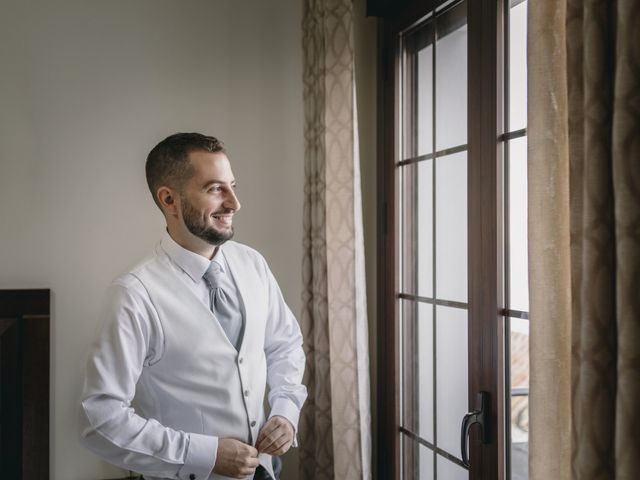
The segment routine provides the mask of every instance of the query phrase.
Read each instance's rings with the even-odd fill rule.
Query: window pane
[[[433,43],[434,39],[433,20],[429,18],[418,28],[407,34],[404,40],[405,55],[403,57],[403,73],[404,87],[402,92],[404,105],[403,116],[404,121],[402,138],[403,152],[403,159],[412,158],[418,155],[424,155],[433,152]]]
[[[401,184],[399,217],[401,224],[400,228],[401,232],[400,245],[400,276],[401,282],[400,289],[402,293],[416,294],[416,265],[417,261],[416,240],[417,237],[416,230],[418,226],[416,219],[417,169],[417,164],[411,164],[400,167],[400,178]]]
[[[417,167],[418,173],[418,190],[417,188],[418,204],[418,247],[417,251],[418,259],[418,295],[431,298],[433,297],[433,160],[426,160],[420,162]]]
[[[406,434],[401,434],[401,442],[402,476],[406,480],[434,480],[434,452],[427,447],[421,444]],[[439,473],[438,478],[444,478]]]
[[[417,333],[419,341],[418,349],[419,381],[419,393],[418,397],[419,411],[419,432],[420,437],[434,444],[433,429],[433,338],[433,306],[429,304],[419,303]]]
[[[451,147],[466,144],[467,140],[467,42],[466,3],[462,3],[437,17],[436,66],[436,151]]]
[[[417,145],[418,155],[423,155],[433,152],[433,48],[431,44],[419,51],[417,55]]]
[[[456,464],[452,462],[444,457],[437,455],[437,466],[438,474],[437,476],[438,480],[468,480],[469,476],[468,471]]]
[[[526,97],[527,87],[526,62],[526,19],[527,1],[519,2],[510,1],[510,3],[515,5],[510,8],[509,20],[509,128],[510,131],[518,130],[526,127],[527,121],[527,101]]]
[[[418,349],[417,321],[418,307],[417,302],[410,300],[400,299],[401,323],[400,322],[401,333],[401,378],[402,382],[401,387],[401,422],[403,427],[413,432],[417,432],[419,427],[418,422],[419,408],[418,399],[418,379],[419,369],[417,353]]]
[[[420,469],[418,478],[421,480],[434,480],[434,452],[430,449],[424,446],[425,445],[420,445],[419,450],[419,459]]]
[[[401,166],[401,209],[400,214],[402,235],[400,243],[401,247],[401,292],[428,297],[433,297],[433,160],[425,160],[415,164]]]
[[[528,282],[527,221],[527,137],[522,137],[507,142],[508,156],[508,237],[509,259],[507,275],[509,282],[508,296],[507,300],[509,309],[527,312],[529,308]],[[529,377],[529,320],[510,318],[509,322],[510,326],[509,338],[511,355],[509,383],[511,394],[508,404],[510,411],[510,429],[511,445],[507,446],[510,454],[510,480],[524,480],[528,478],[528,399]],[[527,127],[526,28],[527,1],[510,0],[508,33],[509,55],[507,68],[509,77],[508,92],[508,130],[513,132]]]
[[[509,308],[513,310],[528,311],[529,307],[528,288],[527,215],[527,140],[525,136],[508,142],[509,156],[509,257]]]
[[[433,404],[434,400],[433,389],[433,305],[416,302],[402,299],[401,304],[403,320],[402,324],[403,377],[402,400],[403,398],[402,426],[415,433],[430,443],[434,443],[433,426]]]
[[[436,306],[436,318],[435,322],[436,340],[436,357],[437,443],[438,447],[457,457],[460,457],[460,425],[463,417],[468,411],[468,374],[467,311],[462,309],[440,306]]]
[[[510,336],[511,344],[511,438],[511,480],[522,480],[528,478],[527,472],[528,442],[528,399],[529,377],[529,321],[515,318],[510,318],[511,332]]]
[[[467,302],[467,152],[462,152],[453,155],[437,158],[435,162],[436,178],[436,294],[438,299]]]

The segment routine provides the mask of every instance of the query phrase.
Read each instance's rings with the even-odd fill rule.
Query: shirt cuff
[[[296,405],[296,404],[287,398],[278,398],[274,400],[273,406],[269,415],[269,419],[275,416],[281,416],[287,419],[293,427],[294,431],[292,446],[297,447],[298,446],[297,437],[297,431],[300,413],[300,409]]]
[[[184,464],[180,469],[178,473],[178,478],[182,480],[206,480],[210,475],[216,462],[218,443],[218,437],[193,433],[189,433],[189,444]]]

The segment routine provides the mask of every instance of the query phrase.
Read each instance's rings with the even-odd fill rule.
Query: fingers
[[[265,438],[270,435],[276,430],[280,427],[279,420],[278,422],[277,417],[272,417],[274,418],[269,419],[261,429],[258,435],[256,442],[256,448],[261,451],[260,447]]]
[[[288,420],[283,417],[274,416],[266,423],[260,432],[256,443],[256,447],[260,452],[275,455],[281,455],[289,449],[293,440],[293,428]]]
[[[275,431],[283,426],[283,420],[279,417],[276,416],[269,419],[261,429],[261,433],[263,433],[267,435]]]
[[[259,433],[256,443],[256,447],[261,453],[278,438],[282,435],[281,431],[282,427],[275,417],[273,417],[263,426]]]
[[[242,463],[238,469],[238,475],[234,478],[244,479],[249,476],[253,476],[257,467],[259,466],[258,451],[257,449],[249,445],[243,444],[243,448]]]
[[[255,470],[259,464],[257,449],[240,441],[233,439],[223,438],[219,440],[216,461],[213,471],[217,473],[234,478],[245,478],[254,474]]]
[[[283,430],[278,430],[269,435],[265,436],[261,443],[257,447],[260,452],[270,454],[272,449],[282,446],[287,440],[287,433]]]
[[[292,444],[292,440],[282,437],[270,445],[262,452],[270,455],[274,455],[278,456],[282,455],[288,451]]]
[[[243,445],[247,448],[247,455],[252,458],[257,458],[258,454],[259,454],[258,449],[250,445],[245,445],[247,444]]]
[[[259,461],[257,457],[249,457],[245,459],[244,464],[237,468],[237,474],[233,477],[236,478],[243,479],[254,474],[256,469],[259,465]],[[257,450],[256,453],[257,456]]]
[[[274,452],[284,447],[287,443],[291,443],[292,437],[289,431],[285,428],[279,428],[274,430],[269,434],[265,436],[260,443],[255,446],[261,452],[270,454],[274,454]]]

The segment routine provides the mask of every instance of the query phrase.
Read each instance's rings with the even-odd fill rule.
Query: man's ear
[[[166,215],[177,215],[179,210],[179,196],[177,192],[170,188],[166,186],[161,186],[157,191],[156,195],[161,207],[163,211]]]

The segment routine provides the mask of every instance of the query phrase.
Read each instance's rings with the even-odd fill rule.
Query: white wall
[[[155,143],[175,131],[199,131],[218,136],[225,141],[238,182],[243,209],[237,217],[236,238],[258,248],[268,259],[293,311],[300,312],[303,154],[300,16],[302,3],[297,0],[205,0],[69,1],[0,0],[0,257],[0,288],[51,288],[53,295],[51,354],[51,471],[53,480],[113,478],[118,472],[86,452],[76,441],[76,410],[85,351],[97,328],[97,312],[107,283],[153,247],[164,225],[147,192],[143,169],[146,154]],[[295,473],[295,453],[286,467]]]

